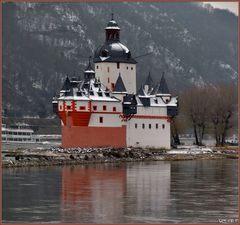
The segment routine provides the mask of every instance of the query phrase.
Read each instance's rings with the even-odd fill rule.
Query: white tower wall
[[[118,63],[114,62],[97,62],[99,63],[95,63],[95,66],[96,78],[100,78],[100,81],[111,90],[113,90],[113,88],[112,84],[116,85],[115,84],[120,72],[123,81],[128,93],[136,93],[136,64],[123,63],[119,63],[119,69],[118,67]]]

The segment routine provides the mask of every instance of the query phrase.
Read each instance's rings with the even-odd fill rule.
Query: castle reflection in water
[[[4,223],[27,223],[31,222],[72,223],[181,223],[201,223],[218,222],[218,218],[237,218],[238,212],[238,197],[237,160],[224,159],[226,160],[199,160],[164,162],[115,163],[41,168],[22,168],[4,169],[3,174],[3,209],[2,214]]]
[[[83,221],[94,222],[100,221],[102,223],[111,221],[113,223],[121,221],[123,217],[127,220],[130,219],[130,215],[143,215],[149,212],[161,214],[163,216],[167,211],[166,203],[169,199],[170,191],[170,183],[171,169],[169,163],[148,164],[143,164],[138,164],[120,165],[118,166],[110,164],[68,167],[64,167],[62,175],[62,219],[67,221],[71,220],[85,222]],[[144,171],[144,165],[148,167],[148,169]],[[151,173],[148,172],[150,168]]]

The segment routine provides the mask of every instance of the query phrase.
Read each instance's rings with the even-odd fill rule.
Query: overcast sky
[[[205,2],[203,3],[208,3],[210,4],[215,8],[227,9],[236,14],[237,16],[238,14],[238,3],[237,1],[235,2]]]

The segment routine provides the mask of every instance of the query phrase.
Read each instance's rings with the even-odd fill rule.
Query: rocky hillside
[[[62,4],[44,3],[3,3],[3,107],[9,117],[34,116],[47,117],[52,115],[51,104],[52,96],[58,92],[66,75],[81,77],[89,55],[93,55],[94,50],[105,41],[104,29],[110,18],[111,11],[115,11],[115,18],[121,29],[121,41],[131,49],[133,58],[150,52],[153,53],[144,57],[136,58],[138,65],[137,73],[139,85],[145,78],[150,70],[154,79],[158,81],[164,70],[171,90],[177,92],[191,85],[199,85],[237,82],[237,17],[228,11],[215,9],[191,3],[133,3],[126,2],[109,4],[101,3],[66,3]]]

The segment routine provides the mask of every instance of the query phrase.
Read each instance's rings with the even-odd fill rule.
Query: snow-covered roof
[[[119,99],[115,98],[107,88],[99,81],[95,78],[93,78],[89,80],[84,80],[78,81],[74,80],[74,86],[71,86],[73,82],[69,80],[69,88],[70,90],[61,91],[61,95],[60,96],[57,100],[66,100],[71,101],[69,100],[89,101],[101,101],[116,102],[120,101]],[[76,86],[76,82],[78,83]]]

